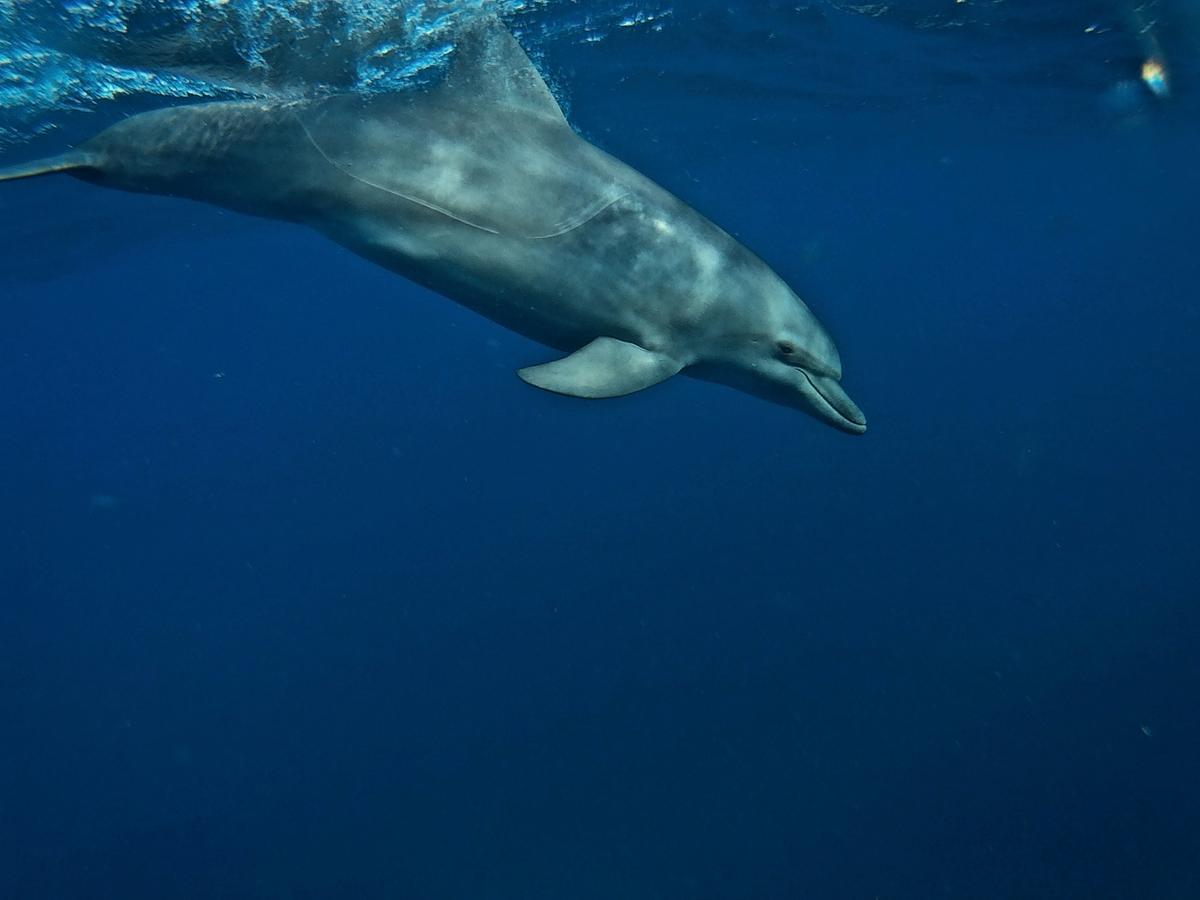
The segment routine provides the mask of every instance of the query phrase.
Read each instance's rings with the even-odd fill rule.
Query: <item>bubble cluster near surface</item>
[[[439,69],[449,54],[456,29],[471,18],[495,13],[514,21],[529,12],[558,5],[550,0],[255,0],[0,0],[0,142],[24,139],[50,129],[69,111],[94,109],[106,101],[129,95],[193,98],[259,97],[284,99],[338,91],[386,92],[413,85]],[[655,21],[663,11],[644,4],[614,3],[588,17],[592,29],[633,19]]]

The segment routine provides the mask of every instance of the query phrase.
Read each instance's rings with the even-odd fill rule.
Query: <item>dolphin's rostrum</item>
[[[214,102],[163,109],[130,117],[60,157],[0,170],[0,181],[59,172],[118,189],[188,197],[244,212],[308,224],[351,250],[467,306],[510,329],[569,354],[561,359],[519,370],[525,382],[556,393],[589,398],[616,397],[649,387],[684,370],[805,411],[849,433],[865,432],[865,418],[839,385],[841,363],[834,343],[809,309],[768,266],[721,229],[639,173],[586,142],[571,129],[549,90],[515,39],[493,18],[473,25],[461,36],[449,76],[436,88],[374,97],[344,95],[291,103]]]

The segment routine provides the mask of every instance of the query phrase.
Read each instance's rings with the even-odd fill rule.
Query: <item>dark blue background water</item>
[[[0,423],[0,897],[507,898],[1193,898],[1200,895],[1198,579],[1200,256],[1196,251],[1200,136],[1187,92],[1136,117],[1107,114],[1092,74],[1067,88],[1018,40],[1005,60],[1045,78],[990,80],[972,46],[858,18],[808,21],[786,45],[713,15],[656,33],[631,29],[596,45],[552,44],[543,51],[581,130],[723,223],[788,277],[837,336],[850,390],[872,423],[861,440],[723,388],[680,378],[629,399],[586,404],[531,391],[511,372],[552,355],[301,230],[171,200],[106,193],[68,179],[5,185],[0,195]],[[900,63],[942,46],[962,78],[924,80]],[[1113,78],[1137,76],[1137,49],[1092,62]]]

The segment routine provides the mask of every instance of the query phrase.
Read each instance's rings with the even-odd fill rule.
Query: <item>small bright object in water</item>
[[[1143,63],[1141,72],[1142,80],[1157,97],[1166,97],[1169,93],[1169,87],[1167,73],[1165,67],[1161,61],[1151,56]]]

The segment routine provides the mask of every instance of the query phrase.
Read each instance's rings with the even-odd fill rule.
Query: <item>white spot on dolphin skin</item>
[[[721,255],[717,249],[707,244],[700,244],[693,250],[693,256],[697,269],[697,284],[703,287],[708,287],[713,284],[719,272],[721,263]]]
[[[662,218],[654,218],[651,222],[652,227],[659,233],[665,236],[672,236],[676,231],[675,227]]]
[[[429,149],[432,164],[431,169],[435,178],[425,186],[435,197],[442,198],[452,197],[464,190],[465,180],[462,165],[462,151],[446,142],[434,142]]]

